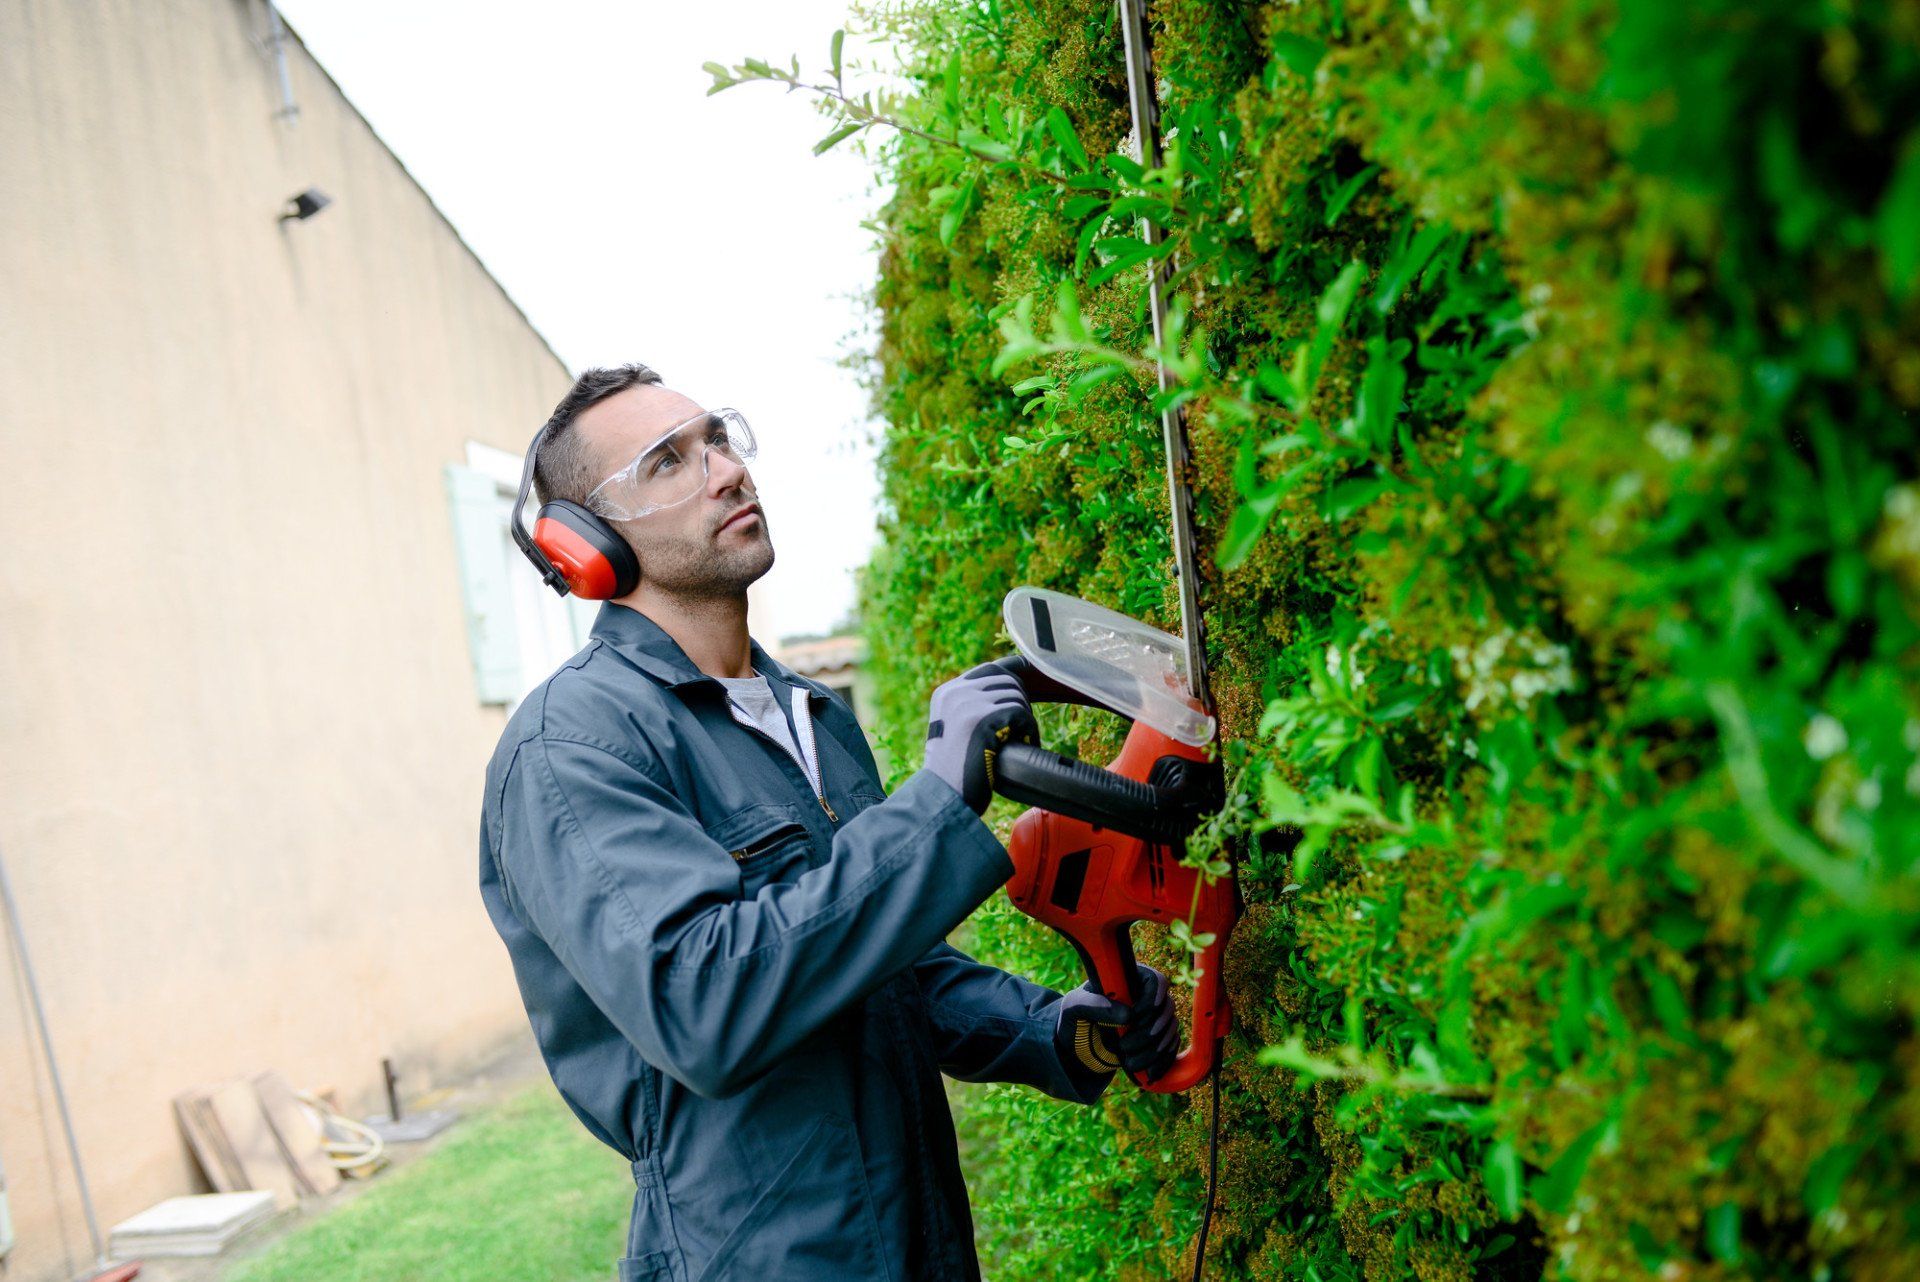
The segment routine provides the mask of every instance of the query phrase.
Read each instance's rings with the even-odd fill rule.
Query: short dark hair
[[[540,434],[535,450],[534,484],[537,498],[543,504],[559,498],[582,504],[601,479],[584,443],[572,429],[577,416],[590,406],[637,385],[662,383],[659,375],[647,365],[632,363],[610,368],[595,367],[583,371],[555,409]]]

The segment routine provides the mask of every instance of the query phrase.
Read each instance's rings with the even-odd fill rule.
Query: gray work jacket
[[[1110,1079],[1062,1062],[1052,1040],[1059,993],[974,961],[942,940],[1013,871],[1003,846],[946,782],[922,769],[885,797],[865,738],[844,701],[750,645],[753,665],[810,725],[795,737],[817,755],[818,793],[788,752],[731,716],[722,685],[699,671],[664,630],[634,609],[607,603],[585,648],[526,698],[511,718],[487,770],[479,855],[481,898],[507,946],[529,1018],[557,1088],[588,1130],[628,1158],[637,1184],[622,1282],[968,1282],[979,1277],[964,1183],[939,1076],[1025,1083],[1064,1100],[1092,1103]]]

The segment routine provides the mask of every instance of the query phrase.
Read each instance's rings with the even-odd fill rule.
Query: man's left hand
[[[1163,974],[1150,966],[1136,964],[1138,998],[1131,1007],[1109,1000],[1092,981],[1065,995],[1060,1002],[1054,1041],[1061,1054],[1091,1072],[1108,1073],[1123,1068],[1130,1073],[1144,1074],[1149,1081],[1160,1076],[1171,1066],[1178,1052],[1180,1029],[1176,1019],[1170,984]]]

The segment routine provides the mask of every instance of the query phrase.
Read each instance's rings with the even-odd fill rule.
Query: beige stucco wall
[[[0,0],[0,779],[0,849],[12,869],[103,1224],[199,1184],[169,1108],[174,1092],[245,1070],[276,1066],[299,1084],[332,1084],[365,1110],[378,1103],[380,1056],[395,1056],[410,1090],[424,1090],[522,1033],[525,1015],[473,884],[481,773],[505,714],[475,701],[443,471],[471,438],[517,452],[569,382],[566,370],[297,42],[289,47],[298,126],[275,120],[279,97],[257,0]],[[66,1276],[91,1260],[15,960],[0,952],[0,1145],[20,1241],[3,1272],[9,1282]],[[276,223],[284,199],[315,185],[337,202],[308,223]]]

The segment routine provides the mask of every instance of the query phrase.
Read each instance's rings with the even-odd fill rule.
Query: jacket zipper
[[[817,799],[831,822],[837,824],[840,820],[825,798],[823,773],[820,767],[810,708],[807,701],[807,692],[803,687],[792,687],[792,696],[790,708],[793,727],[802,749],[812,764],[814,776],[822,781],[816,788]]]
[[[779,757],[792,760],[787,748],[758,727],[734,718],[737,724],[764,739],[774,746]],[[823,787],[815,787],[810,778],[805,780],[811,790],[815,791],[816,799],[829,820],[835,824],[839,823],[839,817],[824,795]],[[811,718],[809,713],[808,718],[808,732],[806,737],[809,741],[807,746],[811,746]],[[815,773],[819,772],[818,757],[816,752],[812,755]],[[804,699],[804,691],[796,690]],[[802,768],[803,778],[808,773]],[[796,717],[796,727],[800,720]]]
[[[793,833],[805,831],[800,825],[789,823],[780,826],[744,847],[729,852],[736,861],[742,861],[771,849]]]

